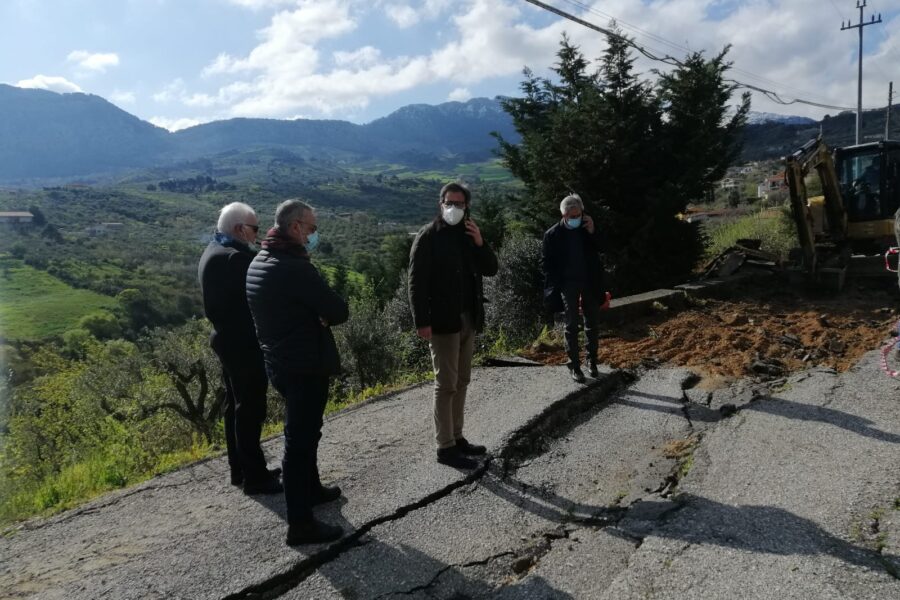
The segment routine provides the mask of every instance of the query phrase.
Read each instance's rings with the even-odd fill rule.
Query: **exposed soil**
[[[658,310],[655,314],[621,325],[605,325],[601,335],[599,361],[620,368],[632,368],[642,365],[666,364],[690,367],[703,375],[703,384],[715,387],[717,382],[758,374],[774,376],[815,366],[827,366],[843,372],[854,365],[864,353],[880,348],[889,337],[900,313],[900,295],[894,286],[858,284],[838,295],[813,294],[787,288],[765,290],[746,288],[733,292],[731,300],[703,300],[690,302],[688,307],[680,311]],[[528,358],[550,364],[562,364],[568,361],[560,345],[542,344],[525,353]]]

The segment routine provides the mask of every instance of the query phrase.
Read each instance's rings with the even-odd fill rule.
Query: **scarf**
[[[303,245],[284,234],[276,226],[267,231],[266,237],[261,243],[262,248],[268,250],[273,250],[289,254],[300,257],[308,257],[308,253]]]

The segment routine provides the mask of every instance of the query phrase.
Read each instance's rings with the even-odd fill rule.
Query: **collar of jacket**
[[[267,233],[266,238],[261,242],[261,247],[269,251],[283,252],[292,256],[305,258],[309,259],[309,254],[304,246],[281,232],[277,227],[273,227]]]
[[[225,247],[229,247],[248,252],[252,251],[249,244],[222,232],[216,231],[214,235],[214,240],[219,244]]]

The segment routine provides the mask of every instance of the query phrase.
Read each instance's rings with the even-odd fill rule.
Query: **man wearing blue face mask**
[[[586,380],[581,366],[578,336],[583,316],[587,350],[587,366],[592,377],[597,377],[598,321],[600,307],[607,295],[604,285],[603,271],[599,256],[599,241],[593,220],[585,213],[581,198],[575,193],[565,197],[560,204],[561,220],[544,234],[542,252],[542,267],[545,279],[544,290],[545,305],[552,312],[566,311],[565,339],[571,375],[576,382],[582,383]]]
[[[317,218],[312,208],[301,200],[288,200],[277,206],[274,226],[269,232],[247,273],[247,295],[269,378],[272,384],[285,399],[284,456],[282,465],[288,524],[287,545],[334,541],[342,535],[342,528],[315,520],[312,507],[338,499],[341,492],[337,486],[324,486],[320,480],[317,464],[317,453],[331,376],[340,373],[340,356],[330,327],[345,322],[349,315],[347,302],[333,291],[311,262],[309,254],[318,244]]]

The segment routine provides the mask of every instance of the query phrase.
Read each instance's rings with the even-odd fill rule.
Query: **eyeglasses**
[[[243,223],[242,222],[241,226],[250,228],[255,232],[253,233],[258,233],[259,229],[260,229],[259,225],[255,225]]]
[[[453,202],[444,200],[442,203],[444,206],[451,207],[462,208],[464,209],[466,205],[464,201],[460,202]]]

